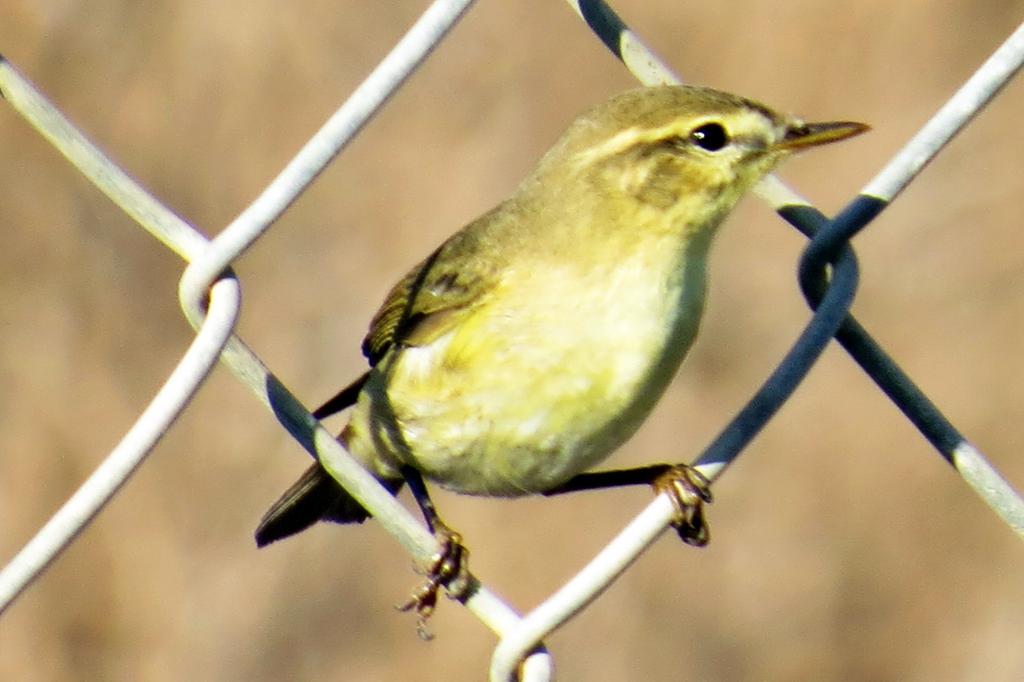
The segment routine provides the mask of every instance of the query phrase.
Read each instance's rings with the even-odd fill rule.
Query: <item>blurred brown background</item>
[[[832,348],[790,402],[716,487],[711,546],[699,552],[666,537],[599,601],[549,640],[562,680],[937,680],[1010,680],[1024,677],[1024,553],[1021,546],[842,351]],[[398,545],[371,523],[355,528],[324,527],[258,552],[250,534],[265,508],[309,461],[227,371],[219,369],[143,468],[103,514],[0,621],[0,680],[483,680],[495,638],[460,607],[442,602],[430,645],[416,639],[413,618],[391,609],[417,580]],[[563,2],[480,3],[380,115],[283,219],[236,265],[245,291],[240,332],[288,386],[313,407],[362,369],[358,342],[389,284],[449,233],[505,196],[578,111],[634,83]],[[0,51],[44,90],[87,134],[160,198],[211,235],[251,200],[412,23],[426,2],[245,3],[2,0]],[[175,303],[182,262],[122,215],[0,102],[0,381],[0,561],[12,556],[121,437],[186,348],[191,334]],[[864,276],[855,312],[948,415],[1019,487],[1024,481],[1024,256],[1020,202],[1024,187],[1024,87],[1015,81],[857,242]],[[857,191],[1013,29],[1024,13],[1018,1],[699,3],[621,1],[620,12],[686,79],[749,95],[810,118],[849,118],[874,124],[872,134],[794,161],[781,175],[829,213]],[[710,440],[766,376],[808,317],[793,274],[802,239],[760,202],[749,199],[729,222],[714,253],[709,313],[703,336],[654,417],[610,464],[690,459]],[[447,518],[468,537],[477,574],[513,604],[527,610],[568,578],[650,498],[636,490],[510,502],[437,495]]]

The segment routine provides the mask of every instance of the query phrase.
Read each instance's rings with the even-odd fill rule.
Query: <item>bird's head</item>
[[[785,158],[796,152],[851,137],[869,129],[864,123],[842,122],[809,123],[777,112],[760,103],[704,87],[684,86],[661,86],[636,89],[621,94],[581,115],[542,161],[537,171],[547,186],[562,186],[569,183],[607,203],[671,212],[683,216],[690,224],[702,224],[727,213],[742,195]]]

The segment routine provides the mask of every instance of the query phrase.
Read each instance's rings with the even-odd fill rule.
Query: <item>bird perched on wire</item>
[[[624,92],[577,118],[508,199],[458,231],[395,285],[374,318],[362,348],[372,368],[313,414],[320,418],[354,405],[339,442],[393,493],[408,481],[450,559],[459,538],[440,521],[426,497],[420,476],[453,490],[473,495],[516,496],[558,491],[608,456],[637,430],[667,387],[697,334],[705,299],[707,253],[719,225],[747,190],[790,154],[862,133],[868,126],[851,122],[807,123],[741,97],[701,87],[661,85]],[[316,462],[266,513],[255,535],[261,546],[299,531],[321,519],[343,523],[364,521],[369,514]],[[708,498],[703,477],[685,465],[652,467],[650,481],[674,495],[679,514],[676,523],[684,539],[700,545],[708,538],[699,505]],[[433,585],[411,605],[428,614],[438,587],[451,579],[440,556]]]

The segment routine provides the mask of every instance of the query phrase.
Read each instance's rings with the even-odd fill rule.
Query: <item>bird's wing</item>
[[[376,365],[395,345],[416,346],[428,344],[455,326],[472,307],[493,288],[501,268],[500,260],[507,256],[496,243],[500,229],[494,229],[505,214],[499,206],[451,237],[393,287],[373,319],[361,349],[372,365]]]

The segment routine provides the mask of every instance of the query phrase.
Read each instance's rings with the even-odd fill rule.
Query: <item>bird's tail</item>
[[[255,532],[256,546],[261,547],[304,530],[320,520],[342,523],[362,523],[371,515],[333,479],[319,463],[314,463],[292,486],[288,488],[263,516]],[[399,481],[381,481],[393,493],[397,493],[403,483]]]

